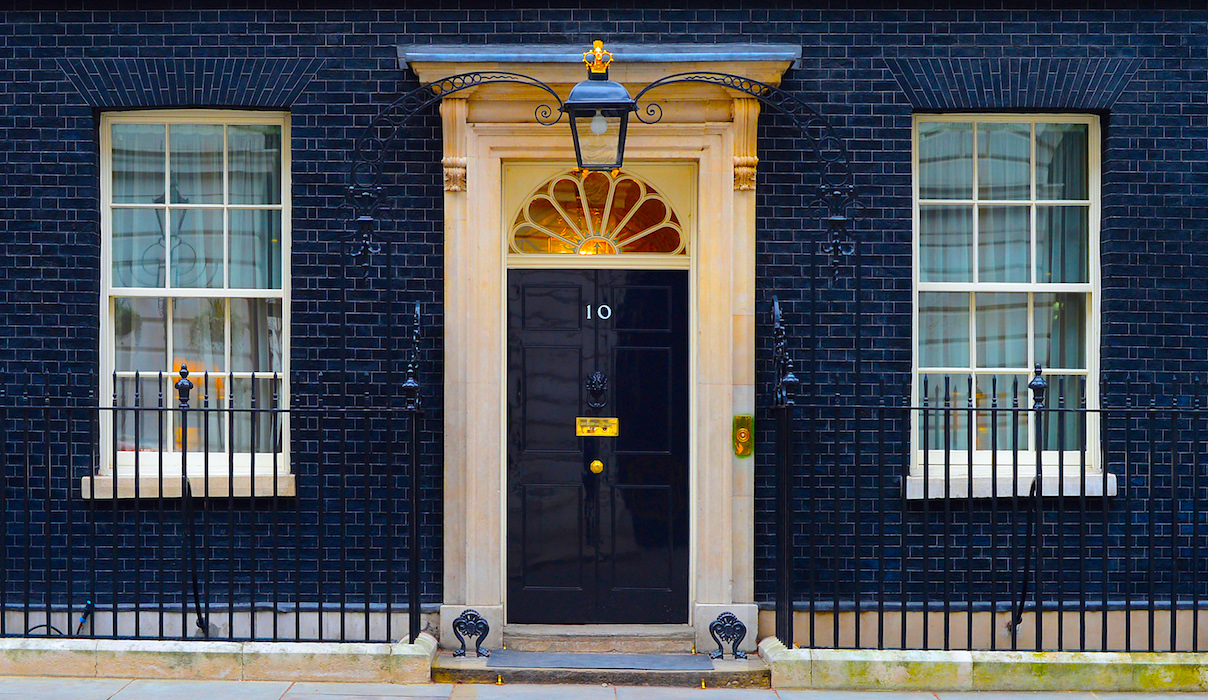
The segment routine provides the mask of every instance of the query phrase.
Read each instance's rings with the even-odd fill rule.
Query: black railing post
[[[1042,536],[1043,522],[1042,514],[1043,482],[1042,460],[1045,410],[1045,401],[1048,384],[1042,375],[1042,367],[1038,362],[1035,366],[1033,379],[1029,382],[1028,387],[1033,393],[1033,406],[1035,421],[1035,473],[1033,485],[1033,498],[1032,507],[1035,520],[1035,548],[1034,553],[1036,564],[1035,599],[1035,618],[1036,650],[1043,651],[1043,607],[1041,585],[1041,550],[1040,541]],[[1025,566],[1024,596],[1021,596],[1019,608],[1022,614],[1024,599],[1026,595],[1026,564]]]
[[[776,546],[777,578],[775,606],[776,614],[775,635],[787,647],[793,647],[792,553],[792,463],[792,413],[799,382],[793,371],[793,364],[787,353],[787,335],[778,298],[773,297],[773,342],[775,381],[774,390],[774,402],[776,454],[775,460],[776,478]]]
[[[195,624],[205,637],[209,639],[208,619],[203,617],[200,596],[193,502],[193,496],[188,474],[187,457],[189,449],[188,420],[190,394],[195,385],[188,379],[189,373],[186,365],[182,364],[179,373],[181,378],[175,383],[174,387],[178,393],[180,417],[181,416],[180,439],[182,493],[182,514],[185,522],[187,542],[185,556],[188,562],[188,570],[190,575],[194,608],[196,619]],[[188,617],[187,594],[182,603],[182,638],[188,638],[187,615]]]
[[[420,400],[421,387],[418,381],[418,353],[420,337],[420,303],[415,303],[411,344],[406,372],[406,378],[401,388],[404,404],[403,409],[409,416],[408,450],[410,459],[409,470],[409,508],[410,518],[408,534],[409,577],[408,590],[409,641],[414,644],[421,630],[421,605],[420,498],[421,476],[420,471],[418,423],[421,417]]]

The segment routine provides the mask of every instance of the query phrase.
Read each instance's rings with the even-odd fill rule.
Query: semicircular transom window
[[[683,255],[687,253],[686,237],[678,217],[665,197],[648,183],[628,173],[588,172],[584,174],[574,171],[550,179],[539,187],[521,207],[511,228],[510,252],[522,254],[577,254],[581,255],[645,253]]]

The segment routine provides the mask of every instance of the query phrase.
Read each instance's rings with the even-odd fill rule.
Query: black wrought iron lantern
[[[608,66],[612,61],[612,55],[603,49],[601,41],[595,41],[593,50],[584,54],[584,61],[588,66],[588,79],[577,84],[562,105],[561,111],[568,115],[579,169],[608,171],[618,169],[622,165],[629,114],[636,111],[636,103],[623,85],[608,79]]]

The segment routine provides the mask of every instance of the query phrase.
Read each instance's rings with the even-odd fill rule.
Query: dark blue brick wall
[[[424,311],[425,457],[428,461],[425,600],[439,601],[442,272],[439,120],[434,114],[418,121],[389,164],[397,176],[394,214],[380,228],[395,243],[368,280],[343,281],[340,237],[351,231],[342,191],[348,150],[358,130],[413,81],[396,67],[396,44],[577,41],[801,43],[805,56],[783,85],[823,112],[848,140],[866,210],[853,228],[860,242],[855,260],[833,283],[815,255],[820,223],[805,198],[817,180],[804,143],[785,119],[766,113],[760,132],[758,304],[766,312],[773,293],[785,300],[801,376],[844,402],[903,393],[910,368],[910,123],[915,109],[1078,109],[1103,115],[1102,302],[1102,384],[1109,401],[1135,393],[1166,395],[1207,371],[1208,314],[1200,292],[1208,275],[1208,124],[1208,22],[1201,10],[1123,1],[1108,9],[1080,3],[918,9],[911,4],[841,2],[742,10],[626,2],[606,8],[568,3],[349,3],[351,10],[247,1],[232,9],[165,1],[99,4],[84,12],[22,1],[0,18],[0,372],[7,392],[64,397],[96,385],[99,260],[97,109],[184,105],[289,108],[293,129],[293,395],[298,405],[319,407],[347,390],[380,401],[392,391],[386,380],[398,371],[387,329],[398,308],[419,300]],[[910,536],[887,555],[883,579],[920,593],[942,584],[921,582],[914,561],[941,569],[939,546],[910,550],[926,517],[934,532],[948,519],[972,580],[1004,565],[999,549],[1021,533],[1022,520],[998,521],[1004,541],[995,541],[989,504],[953,504],[954,513],[901,502],[901,425],[889,424],[887,461],[852,462],[851,415],[814,420],[816,454],[801,453],[798,500],[804,518],[797,573],[827,595],[852,596],[852,580],[877,581],[879,561],[866,536],[881,529]],[[387,465],[352,465],[345,476],[323,425],[316,418],[295,427],[294,451],[305,513],[301,526],[315,560],[336,556],[345,515],[333,495],[348,488],[352,534],[384,527],[380,510],[390,505],[372,486]],[[757,591],[764,600],[771,592],[771,436],[761,428],[757,467]],[[264,504],[216,505],[210,543],[218,549],[269,523]],[[122,507],[95,526],[146,548],[178,541],[179,528],[132,527],[136,515]],[[23,548],[25,478],[9,460],[5,469],[6,553]],[[1148,481],[1132,475],[1133,496],[1111,501],[1112,518],[1144,521]],[[1124,560],[1113,552],[1112,567],[1154,562],[1159,573],[1172,569],[1168,550]],[[769,382],[766,315],[759,324],[759,388]],[[380,561],[386,556],[377,541],[356,540],[365,560]],[[46,502],[33,498],[31,523],[45,519]],[[347,316],[334,312],[346,299],[358,312]],[[356,373],[339,375],[345,352]],[[6,453],[18,450],[11,421]],[[311,521],[311,511],[325,513],[322,531]],[[77,511],[79,536],[90,532]],[[339,585],[330,566],[324,582]],[[1186,502],[1206,500],[1198,488]]]

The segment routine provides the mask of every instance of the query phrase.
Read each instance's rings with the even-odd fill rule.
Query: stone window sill
[[[964,474],[954,475],[946,479],[943,475],[931,475],[925,480],[922,476],[912,475],[906,478],[906,499],[911,500],[936,499],[947,497],[965,499],[969,498],[1024,497],[1028,496],[1034,476],[999,475],[996,489],[992,476],[975,474],[972,478],[972,491],[970,492],[969,477]],[[1116,475],[1109,472],[1105,484],[1102,472],[1094,471],[1086,475],[1084,492],[1082,473],[1067,473],[1062,481],[1055,472],[1051,477],[1047,472],[1039,486],[1043,496],[1088,497],[1116,496],[1118,491]]]
[[[227,475],[189,476],[190,489],[195,497],[227,498],[269,497],[273,496],[292,497],[296,495],[295,475],[286,473],[252,475],[245,474]],[[137,477],[129,476],[98,475],[81,479],[81,498],[85,500],[94,499],[98,500],[160,498],[181,498],[183,494],[183,484],[179,475],[149,475]]]

